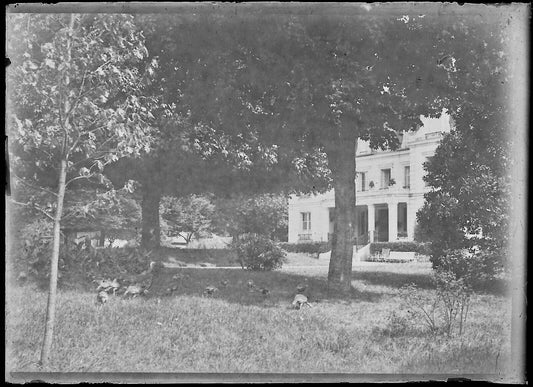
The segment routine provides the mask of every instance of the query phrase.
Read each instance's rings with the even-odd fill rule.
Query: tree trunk
[[[160,231],[159,208],[161,196],[161,192],[153,186],[149,185],[143,188],[142,213],[141,245],[144,249],[151,250],[160,247]]]
[[[328,290],[345,295],[349,293],[351,287],[355,216],[355,157],[357,140],[353,138],[349,138],[344,141],[340,141],[334,149],[327,150],[328,164],[332,174],[334,190],[335,191],[334,230],[332,238],[332,246],[330,263],[328,275]]]
[[[100,229],[100,233],[99,246],[101,247],[105,247],[105,240],[106,238],[105,231],[103,228],[101,231]]]
[[[60,241],[60,230],[66,184],[66,171],[67,161],[63,158],[60,164],[59,183],[56,212],[54,218],[53,241],[53,246],[51,264],[49,288],[44,339],[41,353],[40,364],[45,367],[48,365],[53,338],[57,292],[58,268]]]
[[[56,211],[54,219],[53,238],[53,245],[51,261],[51,266],[49,282],[49,288],[44,337],[39,364],[43,367],[47,367],[49,363],[49,359],[53,340],[53,334],[55,322],[55,315],[57,292],[59,253],[61,237],[61,221],[63,214],[63,208],[66,186],[67,161],[68,157],[69,134],[70,124],[68,117],[68,113],[70,110],[70,104],[69,95],[63,95],[63,110],[64,116],[58,119],[65,119],[62,126],[65,132],[62,142],[58,189],[56,205]],[[71,42],[70,38],[67,42],[65,63],[70,64],[71,60]],[[60,88],[68,89],[70,82],[70,78],[68,72],[64,72],[64,84],[60,81]],[[69,37],[72,38],[75,19],[75,15],[71,13],[69,25]]]

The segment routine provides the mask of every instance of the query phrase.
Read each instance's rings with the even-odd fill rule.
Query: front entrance
[[[380,242],[389,242],[389,218],[388,207],[376,207],[375,226],[375,241]]]

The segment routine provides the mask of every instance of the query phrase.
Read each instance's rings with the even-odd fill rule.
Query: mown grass
[[[413,265],[410,277],[408,266],[369,266],[354,271],[354,290],[349,300],[335,299],[327,294],[327,284],[323,271],[305,277],[299,273],[281,271],[258,273],[232,269],[185,269],[167,270],[156,278],[149,297],[126,300],[113,296],[108,304],[99,307],[94,304],[95,293],[64,290],[59,293],[57,321],[50,367],[51,371],[108,372],[131,371],[156,372],[304,372],[496,374],[505,375],[510,355],[510,301],[503,295],[475,294],[465,333],[461,336],[448,337],[429,333],[415,321],[404,329],[396,331],[390,323],[392,312],[401,312],[402,301],[399,288],[403,282],[419,281],[421,295],[429,297],[432,291],[425,267]],[[9,288],[6,309],[6,370],[36,371],[44,326],[46,294],[30,286]],[[314,306],[300,310],[289,309],[296,284],[308,278],[309,296]],[[259,286],[269,288],[272,292],[267,296],[247,290],[246,282],[251,279]],[[218,286],[220,291],[213,297],[202,297],[202,291],[208,285]],[[177,281],[178,287],[172,294],[166,294],[166,288]],[[226,288],[217,285],[222,279],[229,281]],[[180,274],[181,280],[171,279],[176,273]]]

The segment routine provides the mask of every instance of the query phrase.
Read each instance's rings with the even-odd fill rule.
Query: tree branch
[[[38,206],[34,204],[28,203],[24,203],[16,201],[12,199],[11,198],[11,202],[18,205],[24,206],[31,207],[39,211],[53,221],[55,221],[54,217],[49,214],[44,210]]]
[[[16,175],[17,174],[12,173],[13,176],[25,185],[31,188],[44,191],[51,194],[56,196],[57,198],[57,193],[51,191],[45,188],[35,186],[27,182],[23,179]]]
[[[82,179],[89,179],[95,176],[95,173],[92,173],[92,174],[85,176],[78,176],[73,178],[66,182],[65,187],[66,187],[71,183],[74,181]]]
[[[69,167],[72,168],[78,165],[82,164],[91,160],[97,160],[102,158],[103,157],[107,154],[114,153],[113,151],[99,151],[100,154],[99,155],[91,156],[85,158],[74,163]]]

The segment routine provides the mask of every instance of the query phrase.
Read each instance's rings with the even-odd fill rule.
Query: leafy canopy
[[[126,155],[136,155],[149,149],[152,135],[150,106],[156,101],[143,95],[143,90],[147,82],[146,69],[155,64],[144,60],[147,55],[143,34],[135,27],[132,16],[112,14],[91,14],[77,15],[55,14],[9,14],[10,37],[7,48],[13,65],[8,68],[10,105],[10,137],[15,175],[23,179],[34,180],[37,186],[57,187],[57,173],[60,158],[67,160],[67,185],[81,178],[95,178],[102,184],[101,171],[105,165]]]

